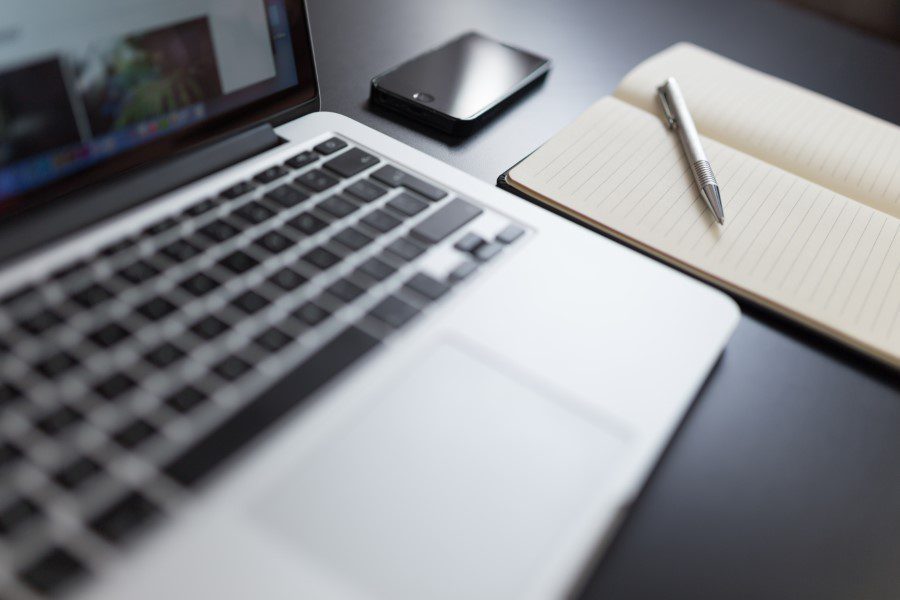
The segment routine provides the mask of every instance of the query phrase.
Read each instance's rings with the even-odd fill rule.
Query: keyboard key
[[[84,419],[80,413],[69,407],[65,406],[54,410],[36,421],[35,425],[46,434],[52,436],[56,435]]]
[[[242,294],[232,301],[232,305],[247,314],[253,314],[269,305],[269,302],[262,296],[252,291],[247,291]]]
[[[473,261],[466,261],[459,265],[449,274],[448,279],[452,282],[462,281],[471,275],[477,268],[477,263]]]
[[[392,254],[406,261],[411,261],[422,255],[425,251],[422,247],[405,238],[398,238],[386,247],[386,250]]]
[[[307,302],[292,313],[293,316],[304,323],[310,326],[314,326],[325,320],[331,313],[312,302]]]
[[[178,219],[173,217],[169,217],[153,224],[145,229],[143,233],[148,236],[156,236],[174,227],[178,224]]]
[[[254,180],[264,184],[269,183],[287,174],[289,172],[281,167],[276,165],[268,168],[254,176]]]
[[[411,235],[429,244],[435,244],[443,240],[464,225],[480,215],[483,211],[479,208],[460,198],[456,198],[425,219],[411,231]]]
[[[137,307],[136,311],[148,320],[155,321],[163,318],[175,311],[177,307],[166,299],[160,297],[156,297],[148,301]]]
[[[143,444],[156,435],[157,431],[154,426],[142,419],[138,419],[116,432],[112,437],[116,442],[125,448],[129,449],[133,449]]]
[[[91,308],[98,305],[112,297],[112,293],[104,287],[96,283],[90,285],[72,296],[72,301],[85,308]]]
[[[37,517],[41,512],[38,506],[31,500],[24,498],[19,498],[9,503],[0,510],[0,534],[7,535],[13,534],[22,527]]]
[[[178,286],[196,297],[202,296],[210,292],[215,289],[220,285],[219,281],[203,273],[198,273],[181,282]]]
[[[181,359],[185,356],[185,352],[171,342],[165,342],[146,354],[145,353],[144,359],[158,368],[163,368],[167,367]]]
[[[294,181],[316,192],[321,192],[332,187],[338,183],[337,179],[319,170],[311,170],[297,177]]]
[[[96,330],[87,337],[100,347],[108,348],[120,342],[129,336],[129,332],[120,325],[116,323],[111,323]]]
[[[136,387],[136,382],[126,375],[120,373],[111,376],[94,387],[95,391],[101,396],[107,400],[114,400]]]
[[[391,187],[401,187],[404,181],[409,175],[403,171],[391,165],[387,165],[374,172],[371,177]]]
[[[437,300],[447,292],[450,288],[447,284],[436,280],[429,276],[422,273],[418,273],[405,283],[405,287],[418,293],[430,300]]]
[[[28,332],[34,335],[39,335],[43,333],[62,322],[61,317],[57,314],[49,309],[45,309],[19,323],[19,327]]]
[[[158,515],[159,509],[149,500],[140,494],[133,492],[114,504],[90,522],[90,527],[107,540],[114,543],[119,543],[124,541],[139,529]]]
[[[258,261],[242,251],[236,251],[220,261],[220,265],[236,274],[242,274],[258,265]]]
[[[404,187],[425,197],[432,201],[437,201],[447,196],[447,192],[440,188],[417,178],[411,176],[404,179],[403,184]]]
[[[387,193],[385,189],[368,179],[362,179],[345,188],[345,192],[364,202],[371,202]]]
[[[186,386],[168,397],[165,401],[166,404],[178,412],[184,414],[188,413],[207,400],[207,396],[195,388],[190,386]]]
[[[51,274],[51,278],[59,280],[63,280],[81,271],[86,271],[89,263],[87,261],[81,260],[67,265],[64,267],[55,271]]]
[[[238,379],[251,369],[251,366],[245,361],[235,356],[231,356],[218,363],[212,370],[227,381],[233,381]]]
[[[382,281],[396,272],[396,269],[390,265],[378,259],[373,257],[364,262],[359,268],[358,271],[377,281]]]
[[[118,272],[118,276],[128,281],[133,284],[139,284],[153,277],[159,273],[157,269],[144,261],[139,260],[126,267]]]
[[[286,291],[292,291],[307,281],[305,277],[288,268],[283,268],[270,277],[269,281]]]
[[[306,254],[301,258],[305,261],[322,270],[326,270],[340,262],[341,258],[323,247],[317,247]]]
[[[477,259],[483,262],[490,260],[496,256],[503,248],[502,244],[495,242],[491,242],[482,245],[476,249],[474,254]]]
[[[40,594],[57,594],[88,573],[86,567],[68,552],[59,548],[53,548],[28,566],[19,573],[20,579],[28,586]]]
[[[383,210],[379,209],[370,213],[363,218],[361,222],[370,227],[382,233],[385,233],[400,225],[401,221],[400,221]]]
[[[200,337],[206,340],[210,340],[220,335],[226,331],[228,327],[225,323],[213,316],[209,316],[195,323],[190,329],[193,332]]]
[[[474,233],[468,233],[454,244],[454,248],[467,253],[472,253],[476,248],[485,243],[483,239]]]
[[[276,214],[258,201],[254,201],[246,204],[235,210],[233,213],[250,224],[258,224],[272,217]]]
[[[0,382],[0,407],[10,404],[23,398],[21,390],[10,382]]]
[[[299,154],[287,160],[286,164],[292,168],[298,169],[318,160],[318,156],[308,151]]]
[[[52,379],[75,367],[79,362],[67,352],[61,351],[54,354],[48,358],[35,365],[35,369],[46,377]]]
[[[330,214],[339,219],[344,217],[352,213],[357,210],[359,206],[338,195],[335,195],[328,198],[317,205],[318,208]]]
[[[250,193],[255,188],[254,184],[249,181],[242,181],[224,190],[220,194],[221,196],[228,199],[234,199],[240,196]]]
[[[95,476],[102,472],[102,469],[98,463],[91,459],[86,457],[79,457],[65,466],[54,475],[54,480],[62,486],[68,489],[76,489]]]
[[[372,155],[358,148],[352,148],[339,156],[325,163],[324,167],[346,178],[353,176],[378,163],[379,159]]]
[[[239,233],[239,230],[227,222],[221,220],[217,220],[202,227],[199,231],[200,233],[214,242],[222,242],[231,238]]]
[[[314,147],[314,150],[320,154],[324,155],[328,155],[346,147],[347,143],[338,138],[334,137],[321,143]]]
[[[395,296],[391,295],[382,300],[369,314],[373,317],[395,328],[401,327],[418,314],[418,310]]]
[[[213,199],[206,199],[186,209],[183,213],[189,216],[198,216],[212,210],[217,204]]]
[[[350,327],[326,344],[286,376],[269,392],[265,393],[230,417],[208,436],[198,442],[179,457],[166,466],[165,472],[176,481],[185,486],[192,486],[208,475],[218,466],[311,395],[379,344],[377,339],[355,327]]]
[[[265,196],[285,208],[289,208],[306,200],[310,197],[291,185],[283,185],[268,192]]]
[[[137,240],[134,238],[126,238],[105,246],[105,247],[100,250],[100,254],[107,257],[110,257],[120,253],[130,248],[136,244]]]
[[[196,246],[184,240],[178,240],[161,249],[161,252],[175,262],[183,262],[195,256],[201,252]]]
[[[350,227],[335,235],[332,239],[354,251],[361,249],[373,241],[371,238],[353,227]]]
[[[287,222],[288,225],[306,235],[313,235],[318,232],[327,227],[327,224],[321,219],[310,213],[303,213]]]
[[[327,288],[328,293],[345,302],[349,303],[355,300],[365,292],[362,288],[351,282],[342,278],[335,282]]]
[[[387,202],[387,206],[395,210],[401,214],[408,217],[416,215],[426,209],[430,204],[407,193],[403,193]]]
[[[419,194],[433,201],[439,200],[447,195],[447,192],[435,186],[409,174],[391,165],[386,165],[373,173],[371,177],[391,187],[403,187]]]
[[[293,242],[285,236],[275,231],[270,231],[255,241],[256,245],[268,251],[273,254],[277,254],[292,246]]]
[[[254,339],[257,345],[271,352],[276,352],[280,350],[291,342],[292,338],[275,327],[271,327]]]
[[[23,454],[20,448],[8,442],[0,443],[0,469],[3,469],[12,465],[19,461],[22,458]]]
[[[509,225],[496,236],[496,240],[504,244],[511,244],[524,234],[526,230],[516,225],[513,224]]]

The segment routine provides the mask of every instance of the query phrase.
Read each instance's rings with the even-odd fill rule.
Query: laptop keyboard
[[[2,296],[0,305],[0,551],[0,596],[57,595],[115,556],[119,547],[181,503],[196,485],[254,437],[369,352],[387,342],[526,233],[524,228],[344,139],[333,137],[163,219]],[[428,270],[429,257],[440,254],[446,269]],[[493,224],[488,235],[474,225],[488,221]]]

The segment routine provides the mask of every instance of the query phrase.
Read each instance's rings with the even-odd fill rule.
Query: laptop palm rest
[[[264,490],[253,508],[254,518],[274,535],[285,536],[304,552],[378,598],[509,598],[521,596],[534,572],[547,560],[561,534],[570,529],[585,498],[602,494],[620,455],[627,447],[627,437],[619,426],[585,418],[573,411],[551,391],[541,389],[513,366],[479,356],[461,344],[440,341],[386,389],[373,393],[367,407],[294,467],[273,489]]]

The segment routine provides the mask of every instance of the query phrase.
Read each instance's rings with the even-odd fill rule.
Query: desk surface
[[[628,519],[585,589],[585,598],[731,598],[900,599],[900,378],[800,329],[752,309],[745,312],[735,336]],[[900,48],[805,12],[767,0],[739,2],[646,0],[623,2],[582,0],[378,0],[311,0],[310,12],[325,110],[346,114],[493,184],[497,175],[543,142],[600,97],[609,93],[633,64],[677,41],[687,40],[832,97],[893,122],[900,123]],[[472,138],[457,143],[367,108],[368,80],[374,75],[465,30],[472,28],[553,58],[554,69],[544,85]]]

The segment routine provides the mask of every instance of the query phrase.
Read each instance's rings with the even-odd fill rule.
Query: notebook
[[[797,320],[896,367],[900,367],[900,127],[695,46],[682,42],[641,63],[624,78],[612,96],[603,98],[504,176],[505,184],[701,278]],[[670,75],[678,80],[721,188],[726,218],[725,227],[719,226],[700,196],[676,134],[665,127],[655,90]]]

